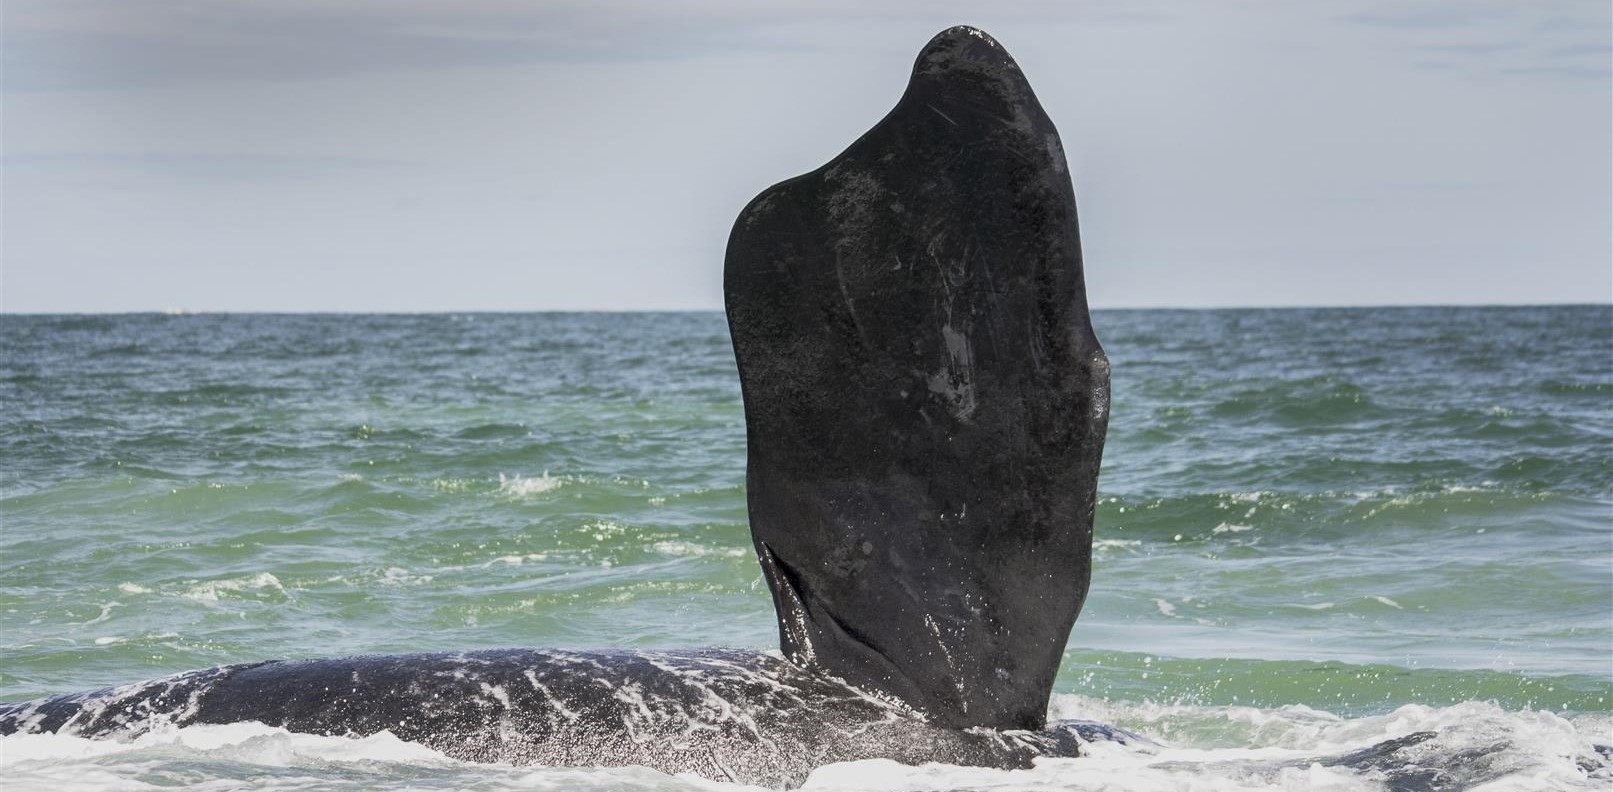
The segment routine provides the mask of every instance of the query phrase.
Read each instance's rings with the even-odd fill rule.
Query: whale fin
[[[782,647],[791,660],[907,703],[935,722],[955,727],[1040,728],[1063,648],[1089,587],[1092,514],[1109,402],[1108,363],[1089,324],[1074,197],[1059,137],[1014,60],[990,36],[969,27],[943,31],[921,51],[905,94],[886,117],[827,165],[761,192],[740,214],[729,240],[725,271],[726,308],[742,382],[748,438],[748,503],[754,542],[778,613]]]

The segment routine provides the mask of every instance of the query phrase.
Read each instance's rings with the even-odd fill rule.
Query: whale
[[[1054,675],[1089,584],[1093,510],[1109,405],[1109,368],[1088,317],[1073,188],[1058,134],[1014,59],[990,35],[957,26],[935,36],[918,54],[907,88],[888,114],[828,164],[765,189],[738,214],[723,264],[725,305],[743,396],[747,443],[746,492],[754,549],[778,616],[780,650],[582,651],[515,649],[246,663],[0,707],[0,730],[117,737],[169,726],[253,721],[306,734],[365,736],[385,731],[464,760],[567,766],[633,765],[778,787],[798,786],[818,765],[865,758],[1021,769],[1041,757],[1072,757],[1091,740],[1141,741],[1137,735],[1092,722],[1046,722]]]
[[[6,706],[0,717],[0,732],[47,732],[89,737],[130,737],[168,726],[257,722],[299,733],[359,737],[385,732],[465,761],[552,766],[638,766],[775,788],[799,787],[816,767],[846,760],[884,758],[915,765],[932,761],[1008,769],[1029,768],[1039,756],[1077,756],[1082,741],[1141,739],[1098,723],[1066,721],[1033,731],[959,730],[925,719],[908,706],[789,661],[777,653],[727,649],[676,651],[502,649],[496,650],[246,663],[188,672],[156,680]]]
[[[1099,740],[1149,753],[1161,744],[1121,728],[1084,720],[1047,720],[1055,674],[1090,583],[1094,506],[1109,412],[1109,364],[1090,322],[1072,181],[1059,136],[1016,63],[996,40],[974,27],[940,32],[919,52],[907,88],[890,112],[828,164],[765,189],[738,214],[723,265],[725,304],[743,396],[747,444],[746,496],[754,549],[777,615],[780,648],[663,650],[500,649],[241,663],[108,688],[0,704],[0,734],[47,733],[122,740],[168,727],[249,722],[315,735],[365,737],[386,732],[460,760],[546,766],[637,766],[777,788],[800,787],[822,765],[865,759],[1019,769],[1050,759],[1079,757]],[[1251,763],[1250,777],[1321,765],[1369,772],[1392,790],[1455,790],[1474,778],[1472,752],[1441,750],[1438,734],[1420,731],[1342,755]]]

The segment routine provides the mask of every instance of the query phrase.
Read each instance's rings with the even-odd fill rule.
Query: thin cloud
[[[1358,25],[1404,29],[1438,30],[1465,27],[1500,15],[1500,11],[1475,4],[1461,4],[1451,5],[1443,4],[1413,8],[1399,8],[1391,10],[1350,14],[1343,16],[1344,20]]]
[[[1605,66],[1565,66],[1522,66],[1497,69],[1496,74],[1508,76],[1547,77],[1576,81],[1595,82],[1602,82],[1613,78],[1613,67]]]
[[[7,169],[74,172],[91,169],[104,173],[131,172],[192,181],[236,181],[342,179],[356,174],[396,171],[416,164],[401,160],[346,156],[201,155],[150,152],[146,153],[68,153],[7,156],[3,160]]]
[[[1613,48],[1609,43],[1583,42],[1587,34],[1608,36],[1613,14],[1605,3],[1544,2],[1536,4],[1499,4],[1480,2],[1416,2],[1385,6],[1339,17],[1352,25],[1371,31],[1385,49],[1411,53],[1413,68],[1426,71],[1457,70],[1469,78],[1528,77],[1557,78],[1563,85],[1580,85],[1609,78],[1607,55]],[[1580,43],[1564,44],[1563,38],[1580,39]]]
[[[923,39],[949,24],[974,23],[998,35],[1023,62],[1064,136],[1082,205],[1091,292],[1100,304],[1184,304],[1562,301],[1605,289],[1610,228],[1606,4],[1435,2],[1240,0],[1206,4],[1063,2],[917,2],[693,0],[455,0],[6,0],[6,296],[16,310],[122,310],[170,305],[229,309],[658,308],[720,306],[722,247],[735,211],[770,181],[817,166],[889,108]],[[1423,13],[1384,24],[1344,21],[1343,14]]]
[[[1544,54],[1550,57],[1558,57],[1569,58],[1585,56],[1605,56],[1613,54],[1613,44],[1583,44],[1560,47],[1550,50]]]
[[[336,3],[307,0],[240,0],[226,4],[160,0],[135,4],[122,0],[11,0],[6,11],[4,66],[8,91],[124,89],[204,82],[306,80],[378,71],[561,61],[654,61],[723,53],[826,49],[836,42],[796,34],[801,25],[951,16],[954,22],[967,22],[974,12],[966,3],[896,3],[871,12],[851,0],[805,4],[765,4],[724,0],[598,4],[570,1],[463,0],[455,3],[364,0]],[[1075,19],[1102,24],[1150,23],[1165,15],[1144,5],[1116,12],[1098,3],[1030,2],[991,11],[995,18]]]

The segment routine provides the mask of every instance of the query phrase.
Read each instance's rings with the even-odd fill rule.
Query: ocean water
[[[737,377],[721,314],[0,316],[0,700],[25,699],[225,663],[289,657],[510,646],[601,647],[774,646],[772,608],[749,545],[744,498],[744,431]],[[1051,714],[1114,723],[1157,739],[1157,748],[1095,744],[1089,756],[1015,772],[863,761],[820,769],[811,789],[1380,789],[1382,774],[1303,762],[1426,729],[1442,730],[1431,761],[1457,768],[1458,787],[1607,789],[1613,774],[1595,746],[1613,742],[1613,307],[1099,311],[1093,321],[1113,363],[1113,416],[1100,488],[1092,591],[1066,651]],[[157,732],[128,743],[29,735],[0,738],[0,778],[8,788],[574,789],[720,789],[733,787],[636,768],[560,769],[463,764],[384,735],[362,740],[296,735],[243,723]]]

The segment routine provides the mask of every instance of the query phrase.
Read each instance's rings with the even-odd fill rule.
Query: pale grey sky
[[[248,310],[390,311],[719,308],[723,248],[733,217],[758,190],[830,159],[888,111],[903,89],[914,54],[936,31],[961,22],[986,28],[1018,58],[1064,138],[1080,202],[1089,290],[1098,307],[1613,301],[1613,13],[1607,0],[1331,2],[854,2],[442,0],[7,0],[4,4],[4,203],[0,306],[9,311]]]

